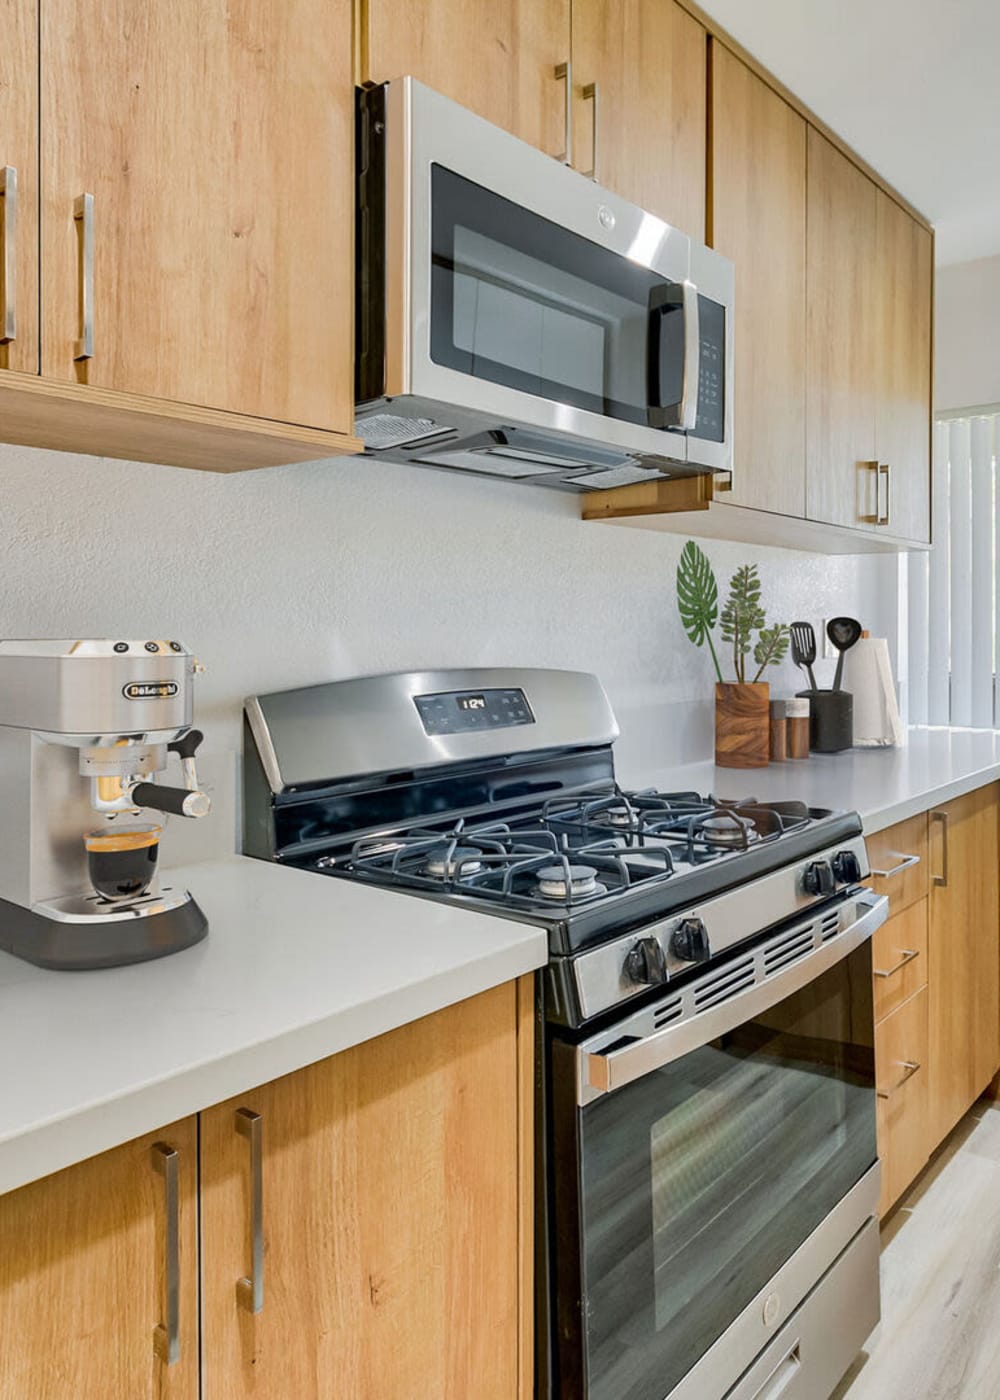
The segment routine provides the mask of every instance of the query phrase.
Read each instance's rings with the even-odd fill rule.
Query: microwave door
[[[649,293],[647,343],[648,419],[650,427],[687,432],[695,428],[698,415],[699,369],[699,298],[697,289],[689,279],[678,283],[659,283]]]

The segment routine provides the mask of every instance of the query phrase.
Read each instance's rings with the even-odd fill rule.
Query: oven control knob
[[[699,963],[708,961],[711,955],[708,934],[703,921],[698,918],[687,918],[680,921],[671,934],[670,949],[674,956],[683,961]]]
[[[625,974],[631,981],[646,985],[657,985],[667,982],[668,974],[665,955],[658,939],[652,936],[644,936],[636,942],[626,956],[624,966]]]
[[[862,867],[858,855],[852,850],[843,850],[834,855],[832,864],[834,873],[838,881],[848,884],[858,883],[862,878]]]
[[[833,869],[828,861],[814,861],[807,866],[803,874],[803,886],[806,893],[817,896],[835,893],[836,883]]]

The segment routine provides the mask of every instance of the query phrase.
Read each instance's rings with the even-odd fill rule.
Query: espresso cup
[[[160,826],[150,825],[93,831],[84,836],[90,879],[94,888],[106,901],[121,901],[138,898],[148,890],[156,872]]]

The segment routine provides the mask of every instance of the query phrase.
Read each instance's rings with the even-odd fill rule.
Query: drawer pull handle
[[[948,857],[949,815],[947,811],[942,810],[931,812],[931,820],[940,823],[942,831],[942,869],[940,875],[936,874],[932,875],[933,884],[940,887],[947,887],[949,878]]]
[[[235,1122],[236,1131],[248,1139],[250,1151],[251,1269],[249,1276],[237,1280],[237,1300],[240,1307],[253,1314],[261,1312],[264,1304],[263,1184],[262,1179],[262,1115],[245,1108],[236,1111]]]
[[[920,1062],[902,1061],[901,1064],[904,1072],[900,1079],[888,1090],[877,1090],[877,1096],[882,1099],[888,1099],[904,1085],[921,1067]]]
[[[888,869],[875,869],[871,872],[873,876],[884,879],[892,878],[921,862],[921,855],[913,854],[911,855],[903,855],[897,864]]]
[[[881,978],[888,978],[894,975],[920,954],[918,950],[903,949],[899,950],[902,954],[901,960],[888,970],[874,969],[874,976]]]
[[[168,1367],[173,1365],[180,1359],[180,1321],[179,1292],[180,1286],[178,1152],[165,1143],[159,1142],[152,1146],[153,1168],[164,1178],[165,1212],[165,1323],[158,1324],[154,1330],[154,1352]]]
[[[572,119],[573,113],[572,62],[569,60],[556,66],[554,70],[554,76],[556,80],[565,82],[565,101],[564,110],[565,132],[565,143],[563,153],[555,158],[568,166],[572,166]]]
[[[3,201],[3,283],[3,306],[0,315],[0,344],[14,342],[17,331],[16,305],[17,167],[5,166],[0,168],[0,197]]]

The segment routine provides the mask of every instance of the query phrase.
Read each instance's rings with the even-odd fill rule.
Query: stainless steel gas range
[[[370,677],[255,697],[246,706],[245,848],[250,854],[541,925],[548,931],[551,961],[539,980],[538,1329],[537,1396],[550,1400],[824,1400],[878,1321],[878,1178],[870,939],[888,907],[863,884],[869,872],[859,817],[787,802],[730,801],[689,792],[625,791],[615,782],[612,743],[619,732],[606,695],[593,675],[547,670],[452,670]]]

